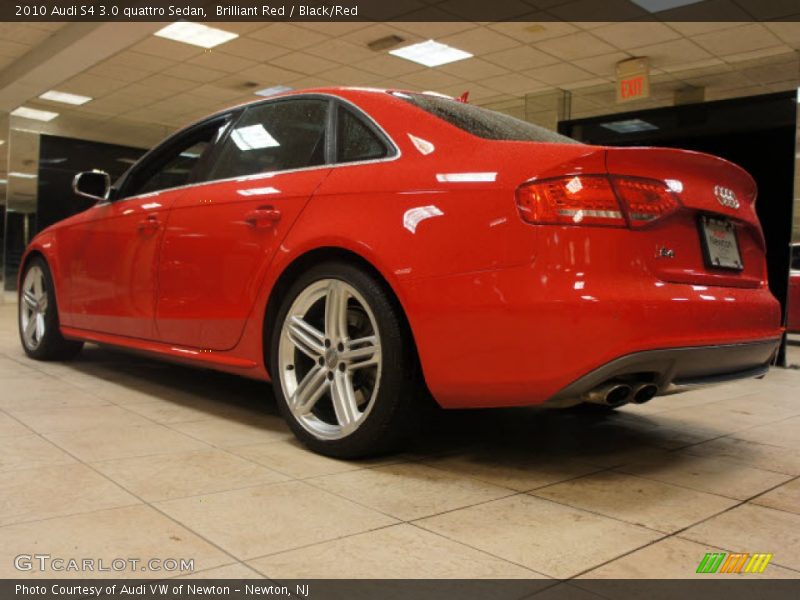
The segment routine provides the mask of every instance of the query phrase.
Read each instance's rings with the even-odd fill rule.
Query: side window
[[[337,134],[336,138],[337,152],[337,162],[341,163],[377,159],[387,156],[388,152],[386,145],[363,121],[347,108],[339,106],[337,116]]]
[[[791,264],[791,269],[796,271],[800,271],[800,245],[795,245],[792,247]]]
[[[236,124],[224,146],[212,175],[215,180],[319,165],[325,164],[325,153],[327,118],[329,101],[322,99],[297,99],[276,101],[250,107]]]
[[[194,174],[203,159],[214,145],[224,134],[229,122],[227,118],[223,120],[216,120],[206,126],[195,129],[172,141],[161,151],[157,151],[132,173],[130,180],[126,182],[122,193],[124,198],[181,186],[191,182]]]

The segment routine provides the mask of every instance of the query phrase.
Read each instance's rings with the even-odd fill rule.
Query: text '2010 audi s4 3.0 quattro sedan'
[[[39,233],[26,251],[20,275],[19,327],[25,352],[38,360],[69,358],[87,341],[127,348],[172,360],[272,381],[280,410],[297,436],[316,452],[352,458],[389,449],[413,423],[415,401],[429,393],[444,408],[641,403],[680,386],[764,375],[782,336],[779,305],[766,286],[765,242],[754,208],[756,188],[751,176],[735,165],[713,156],[673,149],[600,147],[582,144],[523,121],[437,95],[384,90],[334,88],[290,93],[217,113],[177,133],[144,156],[112,187],[105,172],[86,172],[75,176],[74,191],[97,199],[96,205]]]

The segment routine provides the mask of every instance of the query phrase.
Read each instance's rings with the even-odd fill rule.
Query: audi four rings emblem
[[[721,205],[733,209],[739,209],[740,204],[734,191],[726,187],[716,185],[714,188],[714,194]]]

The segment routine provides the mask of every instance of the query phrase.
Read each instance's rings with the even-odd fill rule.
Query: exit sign
[[[647,58],[635,58],[618,63],[616,69],[617,78],[616,95],[617,102],[622,103],[650,97],[649,66]]]

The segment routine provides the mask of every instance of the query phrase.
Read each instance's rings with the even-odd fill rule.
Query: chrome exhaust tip
[[[622,406],[627,403],[632,391],[631,386],[624,383],[608,383],[597,387],[587,393],[583,396],[583,400],[587,402],[614,407]]]
[[[651,383],[641,384],[633,388],[633,393],[632,402],[635,404],[643,404],[651,400],[658,392],[658,386]]]

